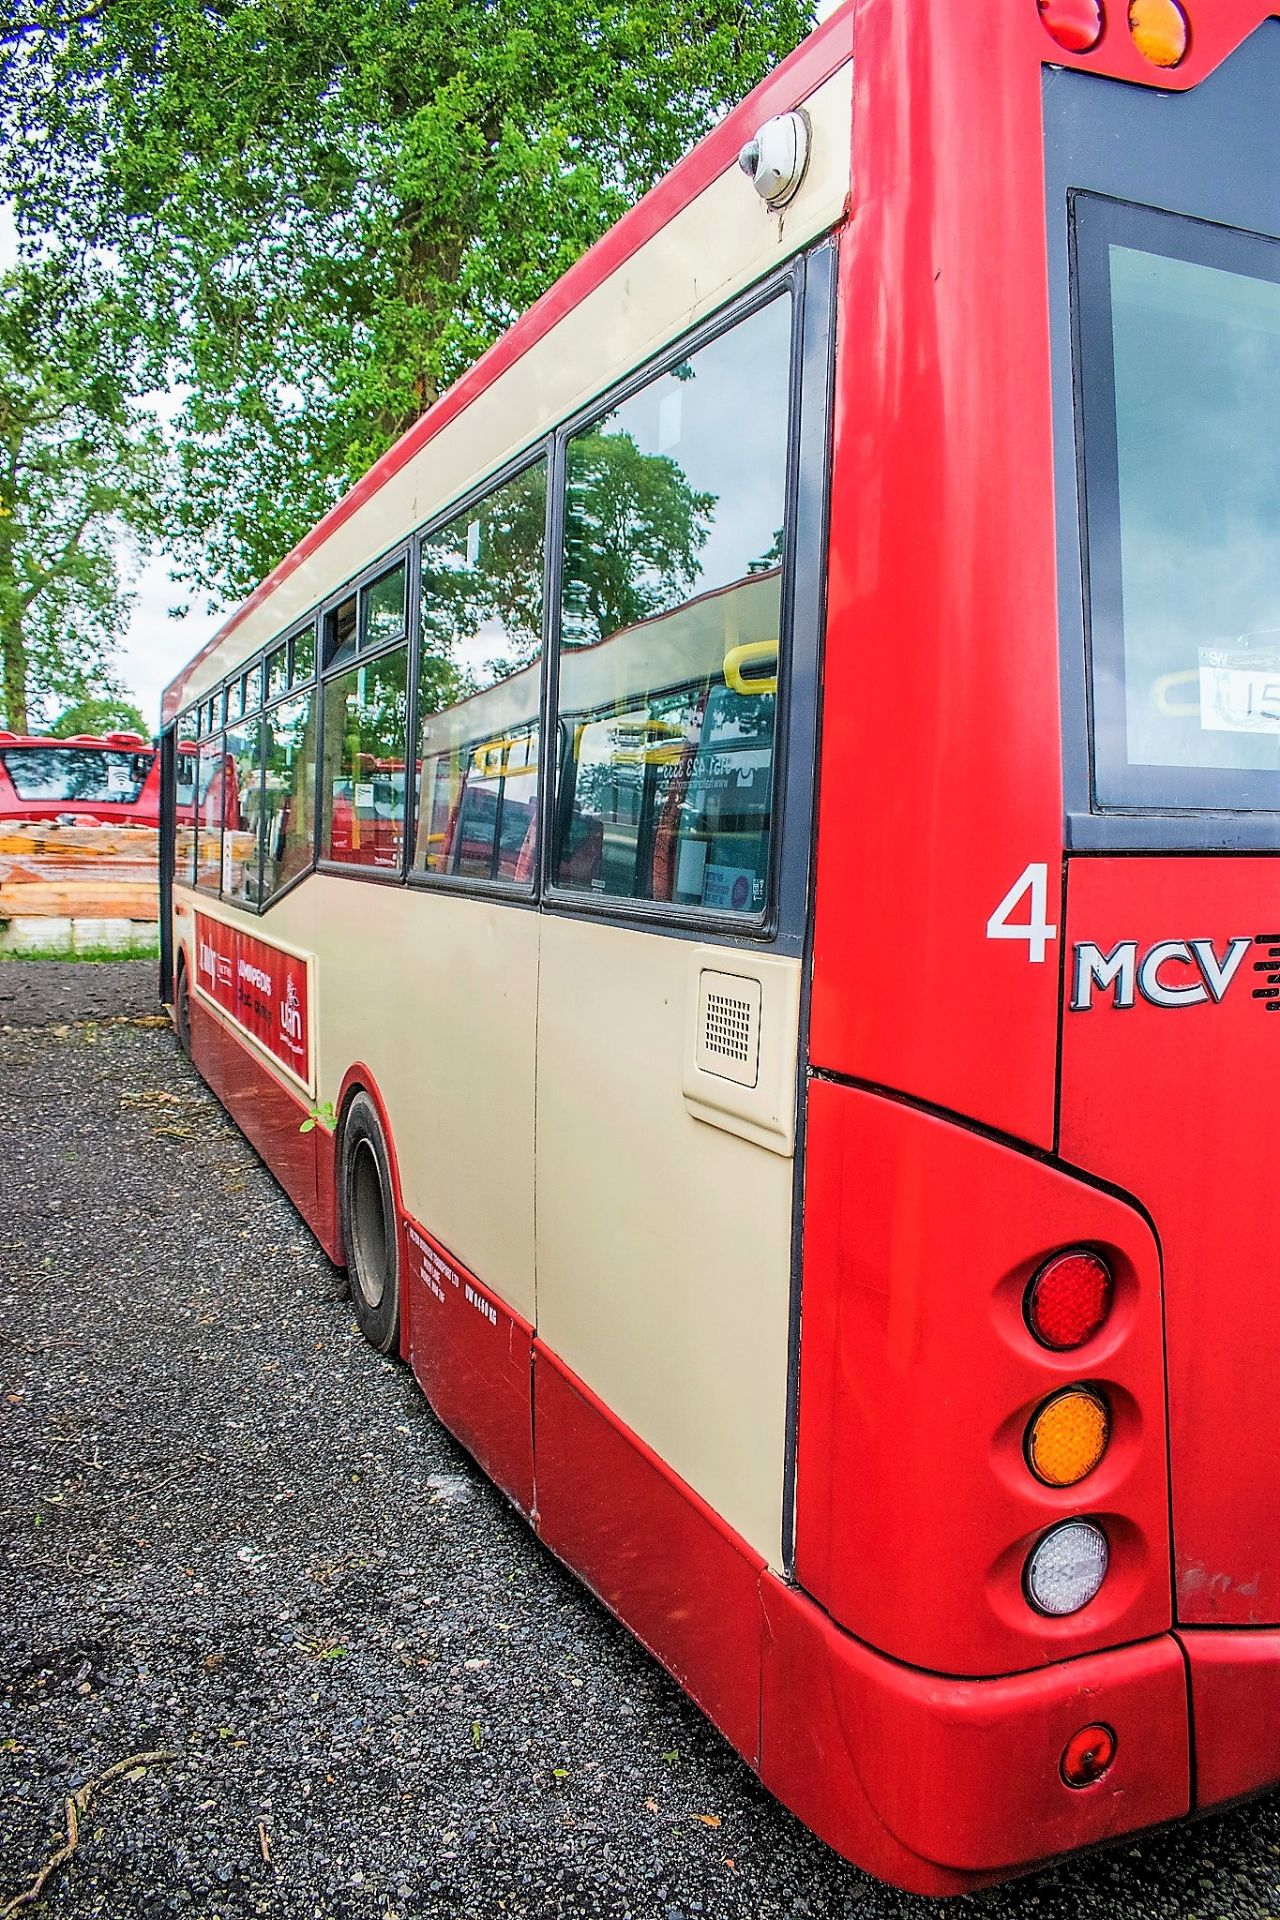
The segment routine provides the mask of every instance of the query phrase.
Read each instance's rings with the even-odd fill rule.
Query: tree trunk
[[[0,684],[3,690],[4,726],[15,733],[26,733],[29,722],[28,699],[28,660],[23,624],[23,612],[14,563],[14,541],[12,527],[5,518],[0,518]]]

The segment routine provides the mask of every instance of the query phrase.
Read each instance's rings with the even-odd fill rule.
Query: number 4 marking
[[[1057,937],[1057,927],[1047,923],[1048,869],[1046,863],[1034,863],[1027,866],[991,914],[986,927],[987,938],[995,940],[1026,940],[1028,944],[1028,959],[1035,964],[1045,961],[1047,943]],[[1010,915],[1025,896],[1029,896],[1028,920],[1014,923]]]

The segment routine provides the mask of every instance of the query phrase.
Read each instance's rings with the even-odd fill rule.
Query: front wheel
[[[390,1158],[375,1104],[365,1092],[356,1093],[347,1108],[342,1127],[340,1167],[341,1222],[353,1303],[361,1332],[377,1352],[388,1353],[397,1348],[399,1333],[399,1241]]]

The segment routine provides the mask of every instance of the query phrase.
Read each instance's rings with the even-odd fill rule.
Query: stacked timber
[[[61,825],[56,822],[6,822],[0,822],[0,922],[24,919],[158,921],[158,832],[153,828],[124,824]]]

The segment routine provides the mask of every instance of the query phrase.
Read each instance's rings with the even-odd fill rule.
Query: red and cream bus
[[[160,823],[160,760],[153,744],[131,730],[60,738],[20,735],[0,729],[0,821],[127,824],[157,829]]]
[[[207,769],[204,814],[174,842],[164,989],[185,1044],[350,1281],[367,1338],[408,1360],[432,1405],[548,1544],[657,1655],[775,1794],[842,1853],[904,1888],[953,1893],[1280,1780],[1280,1295],[1270,1121],[1280,1050],[1280,700],[1280,23],[1271,0],[854,0],[822,27],[531,309],[287,557],[165,694],[166,755]]]

